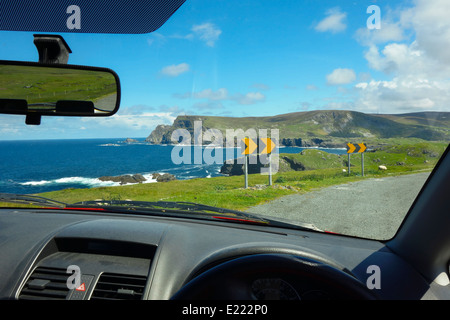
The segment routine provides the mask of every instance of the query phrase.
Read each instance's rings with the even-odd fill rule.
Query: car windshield
[[[416,197],[448,145],[450,138],[450,19],[450,3],[436,0],[374,1],[222,1],[188,0],[157,30],[140,34],[86,33],[67,32],[59,33],[71,49],[68,65],[103,67],[113,70],[120,80],[120,109],[111,117],[73,117],[43,116],[40,125],[27,125],[23,115],[0,114],[0,206],[71,207],[124,207],[149,214],[157,209],[167,214],[171,211],[186,217],[220,217],[224,223],[247,222],[267,224],[281,222],[289,226],[306,226],[318,231],[379,240],[391,239],[400,227]],[[7,66],[0,66],[0,99],[11,99],[12,83],[35,99],[35,107],[55,109],[55,102],[47,104],[39,100],[78,85],[91,92],[98,89],[91,83],[69,82],[71,75],[65,74],[66,88],[54,81],[51,88],[42,75],[26,79],[14,74]],[[40,58],[32,39],[36,32],[32,31],[0,31],[0,60],[37,62]],[[83,16],[71,16],[68,10],[68,22],[83,29]],[[99,77],[94,84],[104,80]]]

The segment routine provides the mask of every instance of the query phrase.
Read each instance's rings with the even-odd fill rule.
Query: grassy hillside
[[[364,160],[365,170],[378,171],[378,166],[381,165],[387,166],[391,171],[409,171],[409,168],[414,169],[427,168],[436,164],[440,156],[445,150],[447,143],[434,143],[422,142],[414,144],[407,143],[403,144],[396,144],[381,146],[376,149],[364,153]],[[328,168],[346,168],[348,165],[348,155],[337,155],[314,149],[309,149],[296,154],[280,154],[281,161],[285,161],[288,167],[282,167],[283,171],[289,171],[295,168],[299,168],[296,170],[312,170]],[[360,169],[361,165],[361,154],[351,154],[350,159],[351,166]]]
[[[194,121],[201,120],[203,125],[203,131],[210,128],[219,129],[225,138],[226,129],[238,130],[259,129],[279,129],[280,144],[284,145],[333,147],[342,146],[351,139],[357,139],[372,145],[380,144],[380,139],[399,138],[418,138],[430,141],[450,141],[450,112],[405,114],[401,115],[387,115],[367,114],[353,111],[321,110],[320,111],[300,112],[267,117],[246,117],[238,118],[207,116],[178,116],[171,126],[160,126],[151,133],[147,140],[153,143],[171,143],[170,138],[173,131],[179,128],[187,129],[193,137]]]

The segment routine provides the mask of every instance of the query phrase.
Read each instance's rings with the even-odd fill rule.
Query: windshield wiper
[[[125,200],[96,200],[94,201],[85,201],[72,204],[75,206],[98,207],[110,210],[130,211],[134,213],[139,212],[156,212],[165,214],[169,213],[174,214],[181,213],[184,217],[188,212],[193,217],[205,217],[233,222],[251,223],[262,224],[278,227],[308,231],[315,231],[324,232],[312,224],[306,223],[284,221],[265,216],[258,215],[240,211],[201,204],[189,202],[175,202],[159,201],[153,202]]]
[[[102,200],[84,201],[70,204],[34,195],[28,195],[0,193],[0,202],[4,202],[33,205],[45,206],[46,209],[87,210],[101,210],[105,212],[124,213],[141,214],[145,215],[152,214],[157,214],[165,216],[186,217],[186,214],[193,218],[210,219],[244,223],[261,224],[270,226],[311,231],[323,231],[310,224],[294,223],[276,220],[270,217],[261,216],[245,212],[190,202],[179,202],[157,201],[153,202],[143,201],[121,200]]]
[[[21,204],[38,205],[43,205],[55,207],[60,208],[65,208],[68,204],[61,202],[43,197],[31,195],[12,194],[6,193],[0,193],[0,202],[5,202]]]
[[[92,201],[85,201],[74,203],[73,206],[77,206],[98,207],[110,209],[118,209],[136,212],[139,211],[148,212],[148,211],[164,213],[184,213],[182,214],[190,213],[194,215],[202,215],[213,216],[218,213],[220,217],[239,217],[242,221],[247,220],[253,222],[267,223],[267,219],[261,219],[256,216],[243,212],[235,210],[222,208],[201,204],[189,202],[181,202],[159,201],[152,202],[144,201],[122,200],[96,200]]]

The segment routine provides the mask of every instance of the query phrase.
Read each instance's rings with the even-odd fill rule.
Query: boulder
[[[175,176],[172,174],[165,173],[161,174],[157,173],[153,173],[152,176],[154,180],[155,178],[157,182],[166,182],[174,180],[177,180]]]
[[[141,183],[147,180],[140,174],[132,174],[134,175],[130,175],[110,176],[104,176],[97,178],[102,181],[106,181],[119,182],[121,186],[122,185],[130,183]]]

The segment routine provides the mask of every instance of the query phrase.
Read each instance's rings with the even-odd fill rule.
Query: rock
[[[140,174],[132,174],[134,175],[130,175],[110,176],[104,176],[97,178],[102,181],[106,181],[119,182],[120,184],[121,185],[131,183],[141,183],[147,180]]]
[[[298,171],[302,171],[306,170],[305,165],[302,163],[288,157],[283,157],[283,161],[284,159],[289,165],[291,169],[291,170]],[[301,155],[305,155],[306,154],[302,151]]]
[[[138,142],[138,140],[129,138],[128,138],[123,142],[126,143],[134,143]]]
[[[146,180],[146,179],[143,175],[139,174],[135,174],[131,176],[133,177],[133,179],[139,182],[145,182]]]
[[[152,176],[154,180],[155,178],[157,182],[166,182],[174,180],[177,180],[175,176],[172,174],[165,173],[161,174],[157,173],[153,173]]]
[[[239,175],[243,175],[244,173],[244,161],[242,157],[237,160],[235,158],[233,162],[225,162],[223,166],[221,167],[220,172],[222,174],[231,175],[229,176]],[[248,174],[262,173],[261,172],[261,168],[265,167],[264,166],[259,159],[253,159],[258,156],[252,155],[250,155],[249,158],[248,170]]]
[[[154,144],[171,144],[170,135],[173,130],[172,126],[170,125],[158,125],[151,133],[146,139],[147,142]]]

